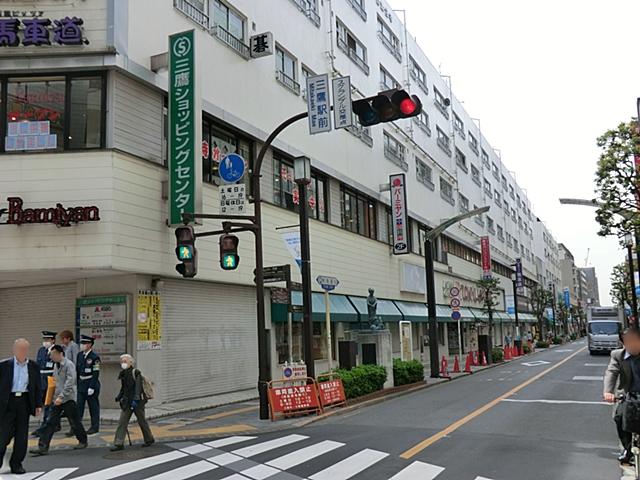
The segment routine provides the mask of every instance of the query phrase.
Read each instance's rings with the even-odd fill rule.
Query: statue
[[[367,299],[368,320],[369,324],[369,328],[372,330],[379,330],[383,329],[382,323],[377,315],[377,300],[374,294],[374,289],[369,287],[369,295]]]

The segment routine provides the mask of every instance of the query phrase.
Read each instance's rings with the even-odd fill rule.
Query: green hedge
[[[577,339],[577,334],[575,333],[571,333],[570,336],[570,338],[572,341]]]
[[[527,354],[531,353],[531,349],[528,344],[524,343],[523,342],[523,346],[522,346],[524,354]]]
[[[504,353],[503,349],[498,347],[494,347],[491,352],[492,358],[492,360],[494,363],[503,361],[504,357]]]
[[[554,336],[552,339],[552,343],[555,345],[559,345],[563,343],[563,341],[561,337],[559,336]]]
[[[539,340],[536,343],[536,348],[547,348],[549,347],[549,343],[547,341]]]
[[[397,386],[420,382],[424,380],[424,367],[422,363],[417,360],[405,361],[395,358],[393,362],[394,385]]]
[[[382,389],[387,378],[387,374],[386,370],[383,366],[373,365],[361,365],[349,370],[339,369],[334,372],[342,379],[347,399],[355,398],[369,394]],[[322,376],[318,379],[321,380]]]

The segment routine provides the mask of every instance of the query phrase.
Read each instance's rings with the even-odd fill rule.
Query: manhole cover
[[[102,457],[105,459],[112,460],[136,460],[154,456],[165,450],[165,449],[159,446],[154,446],[142,449],[140,445],[135,445],[132,447],[125,447],[125,450],[113,452],[110,452]]]

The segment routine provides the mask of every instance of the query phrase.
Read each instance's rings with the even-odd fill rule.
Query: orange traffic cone
[[[479,352],[475,351],[473,353],[473,365],[475,366],[479,366],[479,362],[478,353]]]
[[[504,349],[504,360],[511,360],[511,358],[510,351],[508,346],[505,346]]]
[[[458,357],[457,354],[454,358],[454,362],[453,371],[452,373],[460,373],[460,366]]]
[[[487,361],[486,354],[483,350],[482,355],[482,361],[481,365],[483,366],[487,366]]]
[[[471,352],[467,355],[466,360],[464,372],[467,373],[473,373],[471,368],[472,360],[472,354]]]
[[[512,348],[512,357],[515,358],[519,356],[518,353],[518,351],[516,347],[514,345]]]
[[[440,376],[443,378],[449,378],[450,376],[448,372],[448,362],[445,356],[443,355],[441,363],[441,369]]]

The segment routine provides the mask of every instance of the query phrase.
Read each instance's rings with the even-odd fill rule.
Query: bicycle
[[[640,433],[633,433],[632,436],[631,452],[632,452],[634,459],[634,465],[635,479],[640,480]]]

